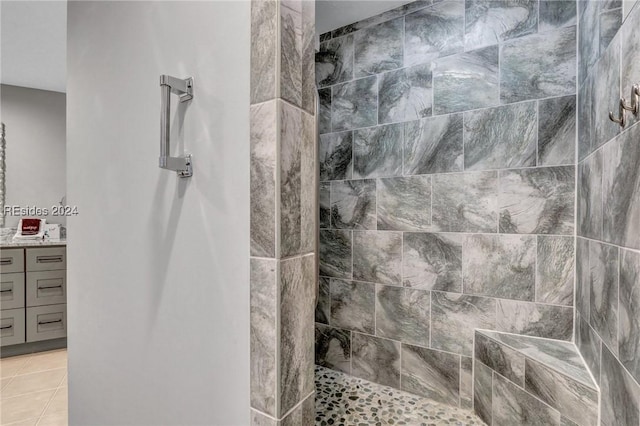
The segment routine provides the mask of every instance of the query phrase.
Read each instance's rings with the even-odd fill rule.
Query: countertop
[[[66,246],[66,238],[62,238],[58,240],[13,240],[13,236],[15,235],[16,229],[8,228],[0,229],[0,248],[34,247],[51,246],[59,246],[63,245]]]

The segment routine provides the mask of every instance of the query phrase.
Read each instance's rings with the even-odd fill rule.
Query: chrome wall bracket
[[[160,138],[160,148],[159,167],[164,169],[176,171],[179,177],[191,177],[193,173],[191,156],[187,154],[183,157],[170,157],[170,135],[171,93],[177,94],[181,103],[191,100],[193,97],[193,77],[181,79],[167,75],[160,75],[161,101],[161,114],[160,121],[161,125]]]

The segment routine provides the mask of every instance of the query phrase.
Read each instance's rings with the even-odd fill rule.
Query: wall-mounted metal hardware
[[[170,99],[171,93],[177,94],[181,103],[193,99],[193,78],[190,77],[183,79],[176,78],[168,75],[160,75],[161,99],[161,119],[160,148],[159,167],[177,172],[178,176],[183,177],[189,177],[193,175],[191,156],[187,154],[183,157],[170,157],[170,114],[171,106]]]
[[[627,125],[626,112],[629,111],[637,117],[640,111],[640,85],[635,84],[632,86],[631,93],[630,101],[628,104],[625,98],[621,98],[619,105],[619,116],[617,119],[614,115],[613,112],[609,111],[609,118],[614,122],[619,124],[623,128]]]

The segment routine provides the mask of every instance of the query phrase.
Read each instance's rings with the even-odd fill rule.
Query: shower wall
[[[419,1],[322,35],[316,59],[316,78],[321,102],[319,155],[320,169],[319,302],[316,309],[316,363],[456,406],[471,407],[473,329],[482,328],[571,341],[573,332],[576,86],[576,3],[571,1],[532,1],[488,2],[448,0],[440,2]]]
[[[578,174],[576,270],[576,342],[601,389],[601,416],[603,425],[630,425],[639,423],[640,369],[640,128],[637,118],[629,114],[630,122],[624,129],[609,120],[608,110],[617,115],[620,96],[629,97],[632,84],[640,83],[640,9],[636,1],[584,2],[579,3],[579,43]]]

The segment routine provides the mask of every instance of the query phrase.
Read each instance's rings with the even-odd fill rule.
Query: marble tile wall
[[[297,0],[253,0],[251,6],[251,95],[250,118],[251,128],[250,213],[251,317],[251,424],[281,426],[311,424],[314,418],[314,306],[317,275],[316,262],[316,194],[317,180],[316,176],[315,73],[315,22],[313,2]],[[324,174],[334,176],[345,168],[337,164],[333,170],[323,170]],[[319,204],[325,207],[327,203],[323,198]],[[338,137],[335,143],[340,146]]]
[[[316,61],[316,80],[320,100],[319,125],[320,198],[319,301],[316,311],[316,363],[451,404],[470,408],[473,403],[472,366],[474,329],[481,328],[566,340],[573,338],[576,149],[577,9],[575,1],[517,0],[513,1],[421,0],[321,35]],[[624,205],[615,208],[620,216],[627,214]]]
[[[632,116],[624,129],[608,120],[608,110],[616,111],[619,97],[628,97],[632,84],[640,83],[640,5],[635,1],[578,1],[579,32],[578,41],[578,161],[577,184],[576,307],[575,338],[580,351],[601,389],[601,425],[638,424],[640,416],[640,170],[640,129],[637,118]]]

